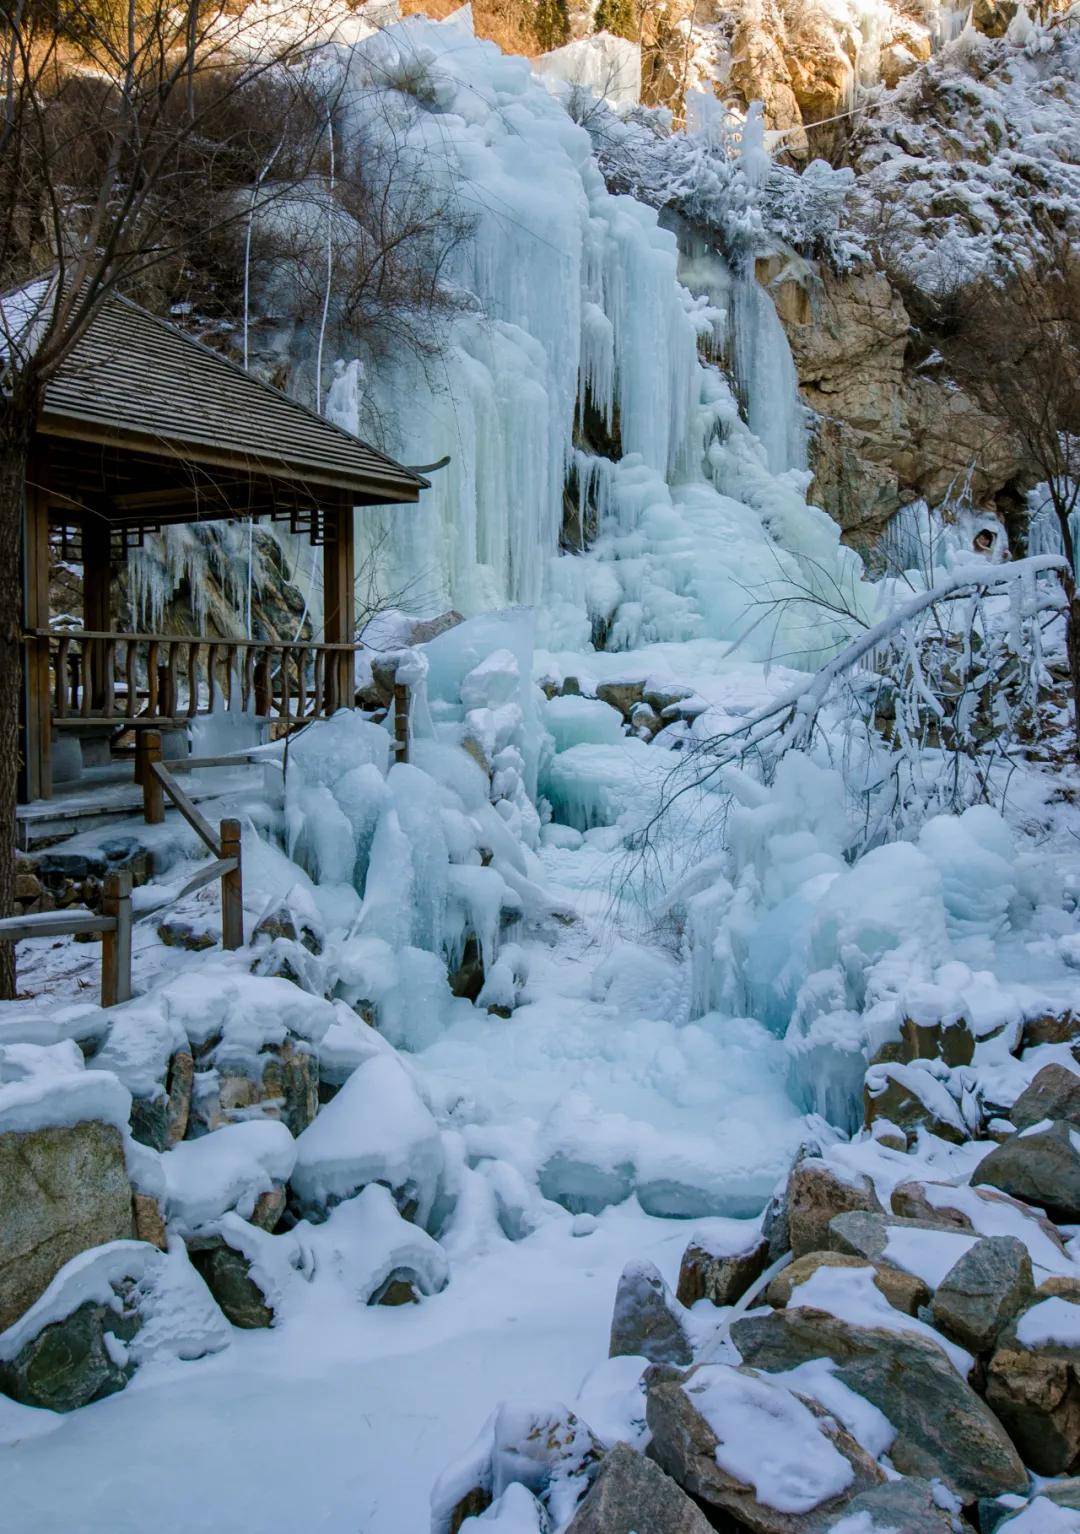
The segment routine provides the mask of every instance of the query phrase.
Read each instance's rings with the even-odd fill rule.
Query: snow
[[[1057,1346],[1072,1348],[1080,1346],[1080,1307],[1057,1296],[1052,1296],[1037,1303],[1023,1313],[1016,1325],[1017,1340],[1023,1347],[1030,1348]]]
[[[358,1066],[335,1097],[297,1139],[295,1146],[295,1169],[290,1168],[293,1190],[306,1209],[324,1209],[354,1194],[369,1184],[380,1182],[392,1190],[408,1189],[408,1197],[417,1204],[417,1222],[424,1226],[432,1208],[443,1161],[442,1145],[435,1121],[421,1099],[405,1067],[391,1055],[379,1055]]]
[[[874,1284],[874,1270],[869,1266],[854,1268],[820,1267],[793,1289],[788,1307],[804,1307],[824,1311],[852,1325],[912,1333],[936,1344],[947,1356],[957,1371],[966,1379],[973,1365],[972,1356],[921,1320],[909,1316],[893,1307]]]
[[[872,1458],[878,1459],[888,1451],[895,1437],[895,1430],[881,1410],[853,1391],[836,1376],[836,1364],[832,1359],[809,1360],[791,1370],[771,1374],[770,1378],[803,1396],[810,1396],[832,1414]]]
[[[85,1121],[99,1121],[127,1133],[131,1096],[115,1075],[103,1070],[87,1070],[79,1047],[71,1040],[50,1045],[0,1044],[0,1133],[26,1133],[43,1128],[66,1127]]]
[[[558,93],[555,82],[579,88],[615,107],[632,106],[639,101],[641,86],[641,50],[639,44],[605,31],[599,31],[541,55],[536,63],[537,72],[552,82],[552,88]]]
[[[937,1289],[953,1266],[976,1244],[977,1237],[945,1231],[917,1229],[899,1226],[889,1226],[887,1242],[882,1257],[888,1262],[920,1278],[933,1290]]]
[[[1054,1502],[1047,1497],[1038,1495],[1020,1513],[1003,1521],[998,1527],[1010,1534],[1076,1534],[1080,1527],[1080,1511]]]
[[[182,1141],[160,1157],[166,1183],[168,1216],[184,1234],[193,1231],[234,1209],[247,1218],[259,1196],[291,1178],[298,1148],[286,1126],[273,1120],[250,1120],[226,1125],[197,1139]]]
[[[717,1437],[716,1460],[721,1469],[741,1483],[753,1486],[759,1502],[784,1514],[803,1514],[847,1490],[855,1476],[851,1465],[829,1440],[820,1420],[774,1377],[745,1372],[723,1364],[702,1365],[682,1388]]]

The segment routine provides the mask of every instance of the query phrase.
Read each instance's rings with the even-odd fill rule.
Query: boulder
[[[251,1117],[251,1110],[257,1109],[260,1117],[282,1121],[296,1137],[312,1123],[319,1109],[319,1068],[317,1054],[305,1040],[288,1037],[282,1043],[269,1045],[255,1054],[247,1054],[241,1049],[224,1051],[220,1046],[214,1053],[214,1071],[204,1073],[193,1101],[192,1120],[199,1133],[204,1134]]]
[[[703,1507],[715,1526],[726,1527],[725,1517],[756,1534],[816,1534],[829,1528],[831,1517],[851,1494],[884,1481],[883,1471],[817,1402],[800,1396],[756,1370],[724,1364],[704,1364],[683,1374],[659,1369],[648,1379],[647,1418],[652,1437],[650,1457]]]
[[[852,1498],[830,1528],[841,1534],[877,1534],[878,1530],[895,1530],[897,1534],[954,1534],[957,1526],[952,1517],[939,1505],[936,1488],[927,1480],[915,1477],[905,1477],[868,1489]]]
[[[1025,1021],[1021,1041],[1021,1051],[1047,1044],[1070,1044],[1080,1036],[1080,1015],[1069,1011],[1061,1014],[1045,1014]]]
[[[692,1351],[678,1308],[657,1268],[650,1262],[634,1260],[625,1265],[617,1287],[609,1344],[609,1357],[627,1355],[647,1357],[654,1364],[690,1364]]]
[[[599,683],[596,688],[596,697],[617,710],[625,719],[629,719],[634,708],[644,702],[645,681],[612,681]]]
[[[193,1058],[189,1050],[183,1049],[176,1052],[169,1060],[160,1089],[152,1096],[133,1096],[130,1124],[132,1135],[138,1141],[160,1152],[169,1149],[184,1137],[189,1120],[194,1074]]]
[[[59,1271],[46,1293],[12,1326],[0,1334],[0,1389],[25,1405],[66,1412],[121,1390],[140,1364],[166,1358],[195,1359],[228,1346],[229,1328],[204,1284],[192,1268],[182,1241],[163,1252],[141,1241],[119,1240],[80,1253]]]
[[[1038,1211],[996,1188],[914,1181],[898,1184],[891,1195],[891,1206],[895,1214],[930,1224],[951,1226],[960,1231],[982,1234],[1014,1234],[1033,1251],[1040,1250],[1045,1239],[1054,1251],[1044,1255],[1043,1262],[1055,1253],[1063,1258],[1068,1257],[1061,1237],[1054,1225]],[[1003,1219],[1009,1219],[1014,1229],[1006,1231],[1001,1229]]]
[[[137,1312],[131,1307],[118,1311],[110,1305],[86,1302],[66,1317],[44,1327],[10,1361],[0,1362],[0,1390],[25,1405],[61,1412],[71,1411],[123,1389],[135,1369],[124,1345],[132,1339],[140,1326]]]
[[[103,1014],[108,1020],[107,1030],[99,1047],[91,1054],[94,1067],[112,1072],[131,1094],[130,1128],[133,1138],[159,1152],[170,1148],[184,1137],[188,1126],[191,1103],[194,1067],[191,1049],[184,1029],[166,1011],[149,1000],[132,1002]]]
[[[864,1092],[864,1113],[866,1126],[871,1126],[876,1119],[882,1118],[904,1130],[910,1139],[918,1130],[924,1130],[950,1142],[960,1144],[972,1137],[958,1105],[941,1081],[915,1064],[886,1063],[873,1066],[867,1071]]]
[[[976,1354],[989,1352],[1007,1323],[1024,1307],[1034,1293],[1031,1261],[1026,1247],[1016,1238],[1009,1236],[983,1237],[953,1265],[934,1294],[931,1317],[933,1325],[958,1344]]]
[[[716,1249],[706,1236],[698,1234],[684,1251],[675,1295],[680,1304],[690,1307],[703,1298],[718,1306],[727,1306],[735,1303],[764,1271],[768,1261],[768,1243],[762,1238],[757,1238],[743,1251],[732,1253]]]
[[[987,1367],[986,1398],[1010,1433],[1026,1462],[1042,1476],[1069,1474],[1080,1468],[1080,1305],[1040,1289],[1033,1302],[1005,1330]]]
[[[790,1248],[796,1258],[825,1248],[828,1241],[829,1224],[834,1215],[854,1211],[883,1213],[870,1178],[861,1175],[845,1178],[819,1157],[807,1157],[793,1165],[788,1182],[786,1196]]]
[[[784,1308],[790,1301],[793,1292],[821,1267],[843,1267],[860,1268],[869,1266],[863,1257],[832,1251],[819,1251],[805,1254],[794,1261],[773,1279],[766,1294],[767,1303],[775,1308]],[[883,1263],[871,1264],[874,1284],[894,1308],[913,1316],[930,1301],[930,1290],[922,1280],[913,1275]]]
[[[886,1047],[888,1054],[883,1053],[882,1058],[907,1063],[923,1059],[939,1059],[951,1067],[970,1065],[974,1055],[975,1037],[966,1019],[962,1017],[945,1019],[937,1018],[929,1021],[906,1017],[901,1022],[899,1043]]]
[[[1042,1068],[1016,1100],[1009,1113],[1009,1117],[1018,1130],[1025,1130],[1046,1120],[1066,1122],[1080,1129],[1080,1074],[1059,1063],[1050,1063]]]
[[[1028,1482],[1024,1466],[997,1417],[961,1377],[940,1347],[923,1335],[851,1324],[819,1311],[802,1307],[740,1318],[731,1328],[731,1337],[747,1365],[780,1372],[817,1358],[833,1359],[836,1376],[853,1391],[875,1404],[887,1417],[897,1432],[889,1457],[900,1473],[941,1479],[966,1504],[979,1497],[1024,1491]]]
[[[996,1187],[1016,1198],[1039,1205],[1052,1217],[1068,1223],[1080,1220],[1080,1150],[1075,1143],[1079,1138],[1066,1122],[1055,1122],[1042,1129],[1032,1129],[1016,1134],[996,1147],[979,1164],[976,1174],[980,1183]]]
[[[605,1456],[595,1481],[566,1530],[566,1534],[638,1534],[642,1529],[651,1534],[711,1534],[712,1526],[694,1502],[652,1461],[620,1441]]]
[[[222,1234],[196,1236],[188,1240],[188,1250],[193,1266],[202,1278],[229,1322],[238,1328],[255,1329],[271,1327],[274,1320],[274,1310],[266,1292],[252,1272],[252,1262],[238,1246],[231,1245]]]
[[[890,1230],[899,1229],[951,1230],[956,1234],[955,1227],[942,1222],[856,1212],[835,1216],[829,1227],[828,1242],[830,1249],[876,1263],[889,1261],[885,1256],[889,1241]]]
[[[133,1236],[132,1190],[126,1169],[122,1137],[117,1127],[92,1120],[61,1127],[42,1127],[25,1133],[0,1133],[0,1331],[6,1329],[36,1301],[59,1270],[76,1254],[105,1243]],[[80,1323],[80,1335],[84,1334],[87,1323]]]
[[[135,1191],[132,1198],[133,1226],[134,1235],[137,1240],[144,1241],[164,1251],[168,1244],[164,1210],[158,1198],[152,1194]]]

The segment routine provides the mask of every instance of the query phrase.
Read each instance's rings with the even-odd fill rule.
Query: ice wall
[[[413,17],[335,56],[346,71],[343,110],[384,126],[429,179],[431,194],[473,221],[473,233],[454,254],[449,279],[470,296],[470,312],[455,319],[437,366],[405,355],[380,365],[366,381],[365,406],[385,448],[409,463],[452,457],[416,510],[364,513],[366,545],[381,549],[385,590],[408,590],[410,607],[432,613],[453,606],[470,614],[518,602],[541,607],[541,642],[553,647],[732,636],[747,602],[723,587],[750,569],[780,580],[806,549],[833,571],[851,563],[831,522],[805,502],[805,447],[793,366],[771,302],[749,277],[734,285],[728,321],[704,291],[692,292],[679,281],[677,240],[642,202],[609,193],[592,155],[590,139],[524,62],[462,30]],[[740,390],[754,436],[747,433],[725,379],[698,357],[725,324],[738,334]],[[569,470],[579,502],[579,544],[593,545],[581,560],[557,558]]]

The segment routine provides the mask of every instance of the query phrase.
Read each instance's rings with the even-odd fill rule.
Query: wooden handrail
[[[245,649],[272,649],[301,650],[307,652],[355,652],[363,647],[359,641],[348,643],[325,643],[321,641],[286,641],[268,638],[256,639],[146,632],[103,631],[69,628],[28,628],[23,630],[23,638],[31,639],[119,640],[126,642],[213,645]]]
[[[105,1008],[129,1000],[132,994],[131,972],[132,876],[128,869],[107,874],[102,886],[102,911],[100,915],[87,910],[40,913],[0,920],[0,941],[16,943],[30,938],[101,933],[102,940],[101,1005]]]

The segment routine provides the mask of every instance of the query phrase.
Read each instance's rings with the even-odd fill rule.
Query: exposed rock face
[[[959,1144],[972,1137],[958,1106],[947,1090],[929,1071],[910,1065],[885,1063],[873,1066],[867,1071],[864,1092],[864,1114],[867,1127],[880,1119],[898,1127],[911,1138],[922,1128],[943,1139]]]
[[[927,1480],[914,1477],[906,1478],[871,1488],[854,1496],[844,1509],[844,1517],[853,1520],[849,1527],[859,1528],[859,1515],[868,1515],[871,1523],[861,1526],[873,1530],[889,1528],[908,1534],[955,1534],[956,1523],[936,1502],[934,1488]]]
[[[625,1443],[617,1443],[605,1457],[596,1480],[567,1528],[566,1534],[634,1534],[645,1528],[652,1534],[710,1534],[712,1527],[695,1503],[651,1460],[629,1448]]]
[[[200,1133],[206,1133],[249,1116],[247,1110],[257,1106],[261,1116],[283,1121],[294,1136],[298,1136],[314,1121],[319,1105],[319,1078],[318,1057],[304,1041],[287,1038],[282,1044],[262,1051],[255,1061],[225,1058],[215,1061],[216,1071],[203,1077],[204,1087],[195,1094],[191,1115]]]
[[[798,285],[786,265],[776,281],[761,269],[787,333],[804,400],[819,415],[812,450],[813,497],[839,523],[849,542],[866,547],[879,537],[890,517],[905,503],[922,498],[936,505],[974,465],[971,489],[975,502],[986,503],[1021,470],[1020,454],[997,423],[990,421],[963,392],[945,378],[912,371],[906,359],[910,321],[903,301],[884,272],[869,267],[841,275],[823,269],[808,288],[809,305],[782,290]]]
[[[1026,1248],[1013,1236],[982,1238],[953,1266],[935,1292],[932,1308],[932,1323],[948,1337],[975,1354],[988,1352],[1005,1326],[1034,1294],[1031,1262]]]
[[[189,1119],[194,1072],[193,1058],[189,1050],[179,1050],[171,1057],[165,1079],[156,1095],[143,1097],[132,1095],[131,1130],[134,1138],[158,1151],[168,1150],[184,1137]]]
[[[1058,1122],[1043,1130],[1036,1129],[1012,1136],[993,1151],[979,1164],[977,1175],[980,1182],[999,1188],[1017,1198],[1040,1205],[1056,1218],[1069,1222],[1080,1219],[1080,1152],[1073,1140],[1080,1139],[1068,1123]]]
[[[898,1432],[889,1455],[902,1474],[942,1479],[963,1501],[1025,1490],[1027,1476],[1020,1458],[996,1416],[960,1376],[942,1350],[931,1340],[915,1334],[851,1325],[817,1310],[788,1308],[765,1316],[743,1317],[732,1326],[731,1337],[747,1365],[781,1372],[818,1357],[835,1360],[837,1377],[884,1412]]]
[[[275,1314],[263,1290],[252,1275],[250,1261],[220,1235],[189,1239],[188,1250],[193,1265],[204,1281],[226,1317],[233,1325],[243,1329],[257,1329],[272,1326]]]
[[[652,1435],[651,1454],[663,1470],[705,1507],[714,1521],[728,1517],[755,1534],[823,1534],[846,1497],[883,1481],[883,1472],[865,1452],[816,1402],[791,1394],[754,1370],[723,1365],[702,1365],[684,1375],[667,1371],[648,1381],[647,1418]],[[755,1488],[719,1464],[717,1454],[724,1425],[714,1414],[707,1420],[710,1393],[721,1383],[731,1404],[732,1429],[744,1429],[737,1392],[744,1388],[759,1397],[775,1396],[774,1409],[783,1413],[785,1401],[794,1403],[794,1411],[809,1412],[819,1431],[814,1459],[838,1455],[848,1462],[850,1472],[842,1493],[824,1494],[819,1502],[794,1511],[777,1509],[756,1494]],[[775,1431],[782,1435],[786,1424],[780,1420]]]
[[[88,1248],[119,1239],[130,1238],[133,1233],[132,1191],[126,1170],[121,1137],[116,1128],[94,1121],[71,1126],[0,1135],[0,1326],[2,1331],[24,1313],[68,1260]]]
[[[675,1304],[659,1271],[649,1262],[633,1261],[624,1268],[616,1293],[608,1356],[640,1355],[657,1364],[689,1364],[692,1357],[692,1351]]]
[[[786,1194],[791,1251],[795,1257],[822,1250],[828,1245],[829,1222],[836,1215],[852,1211],[883,1212],[870,1179],[864,1176],[846,1180],[819,1158],[807,1157],[794,1166],[790,1175]]]
[[[734,1304],[764,1271],[768,1261],[768,1243],[761,1239],[742,1253],[723,1255],[715,1254],[702,1241],[694,1240],[686,1247],[681,1263],[676,1295],[680,1304],[690,1307],[703,1298],[720,1307]]]

